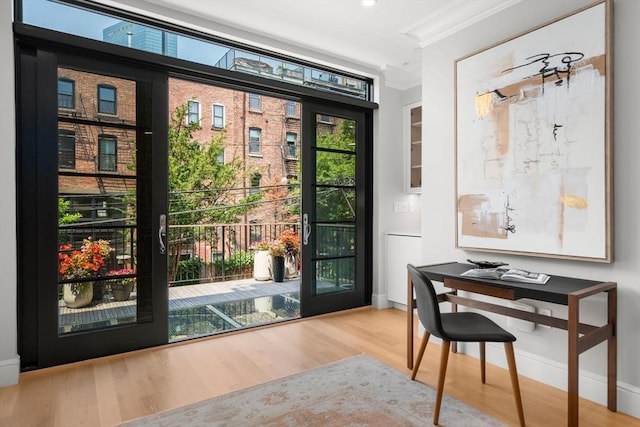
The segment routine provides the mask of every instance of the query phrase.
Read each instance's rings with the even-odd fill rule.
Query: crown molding
[[[445,6],[438,9],[414,23],[402,29],[400,32],[418,41],[419,45],[423,48],[447,37],[489,17],[522,1],[523,0],[480,0],[476,1],[460,0],[449,1]]]

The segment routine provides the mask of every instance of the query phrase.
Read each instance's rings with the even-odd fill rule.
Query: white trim
[[[390,301],[388,299],[386,294],[379,294],[373,293],[372,296],[372,306],[377,309],[385,309],[389,308],[394,307],[394,304]]]
[[[211,126],[216,129],[220,129],[226,127],[226,109],[224,104],[218,103],[212,103],[211,110],[212,115],[212,119]],[[215,124],[215,107],[217,106],[222,107],[222,127],[216,127]]]
[[[198,115],[197,120],[199,125],[201,125],[201,120],[202,116],[201,111],[201,103],[199,100],[195,99],[190,99],[188,100],[187,101],[187,110],[185,118],[186,125],[188,126],[190,123],[190,115],[191,111],[190,108],[191,104],[197,104],[198,108],[198,112],[197,113]]]
[[[565,391],[567,390],[567,365],[554,360],[548,359],[532,353],[515,349],[518,374],[524,376]],[[579,396],[604,406],[607,406],[607,377],[581,370],[579,370]],[[640,419],[640,388],[618,381],[617,386],[617,411],[624,413]],[[502,344],[486,343],[486,358],[488,362],[506,369],[506,361]],[[473,343],[468,344],[458,343],[458,351],[478,358],[478,347]],[[526,390],[523,390],[524,399],[526,399]]]
[[[19,380],[20,366],[20,358],[21,357],[17,356],[12,359],[0,360],[0,387],[18,384]]]

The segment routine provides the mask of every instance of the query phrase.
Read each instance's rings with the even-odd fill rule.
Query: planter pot
[[[88,305],[92,302],[93,296],[93,282],[86,282],[84,283],[71,283],[63,285],[63,299],[68,308],[80,308]]]
[[[272,270],[273,280],[276,282],[283,282],[285,273],[285,257],[272,257]]]
[[[285,277],[288,278],[293,278],[297,277],[298,273],[298,261],[296,256],[290,255],[285,257]]]
[[[115,301],[125,301],[129,300],[133,287],[133,283],[129,283],[121,284],[123,283],[111,284],[111,292],[113,297]]]
[[[95,281],[97,282],[93,282],[93,294],[92,301],[99,302],[101,302],[105,293],[104,284],[103,286],[104,281]]]
[[[254,256],[253,277],[257,280],[265,281],[271,279],[270,270],[270,265],[271,261],[269,251],[265,250],[263,251],[255,251]]]

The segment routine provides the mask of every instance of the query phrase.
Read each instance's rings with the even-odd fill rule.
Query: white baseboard
[[[0,387],[18,384],[19,380],[20,366],[20,359],[17,355],[16,358],[4,360],[0,360]]]
[[[566,391],[567,387],[567,365],[556,361],[544,358],[532,353],[516,350],[516,355],[518,374],[557,388]],[[579,396],[605,406],[607,405],[607,382],[606,377],[582,370],[579,373]],[[640,419],[640,388],[618,381],[617,386],[617,411],[624,413]],[[503,345],[487,343],[486,348],[486,358],[488,362],[507,369]],[[460,342],[458,350],[478,358],[478,350],[477,345],[466,345]]]
[[[388,300],[386,294],[373,294],[372,297],[372,306],[375,308],[380,309],[384,309],[393,307],[393,303]]]

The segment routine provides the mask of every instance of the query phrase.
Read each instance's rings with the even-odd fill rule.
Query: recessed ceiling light
[[[362,5],[366,7],[370,7],[376,4],[377,0],[362,0]]]

